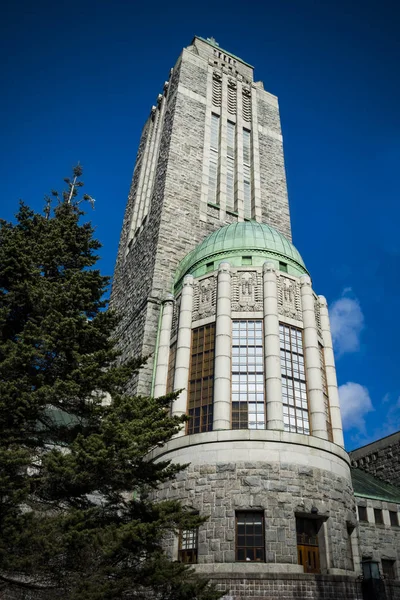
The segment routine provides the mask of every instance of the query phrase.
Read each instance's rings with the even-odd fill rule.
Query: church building
[[[380,583],[367,589],[391,600],[400,599],[400,529],[399,525],[400,489],[351,464],[344,445],[334,357],[327,302],[313,287],[310,273],[292,239],[278,100],[253,78],[253,66],[220,47],[215,40],[196,37],[179,57],[158,95],[143,129],[124,219],[110,304],[123,316],[117,335],[123,359],[141,355],[151,357],[130,385],[133,393],[158,396],[182,389],[172,406],[172,415],[188,414],[189,420],[177,436],[155,452],[153,458],[188,464],[187,469],[157,491],[159,499],[176,499],[208,519],[198,530],[187,530],[165,541],[170,558],[192,564],[196,571],[215,582],[227,600],[317,598],[328,600],[364,598],[366,580]]]

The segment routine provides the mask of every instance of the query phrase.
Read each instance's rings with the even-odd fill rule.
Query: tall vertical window
[[[176,355],[177,345],[175,341],[175,343],[171,345],[170,349],[169,360],[167,379],[166,392],[169,393],[173,393],[174,373],[175,373]]]
[[[326,375],[326,367],[325,362],[324,349],[320,343],[319,345],[319,350],[321,371],[322,385],[324,399],[324,403],[326,419],[326,425],[328,437],[328,441],[333,441],[333,435],[331,417],[329,401],[327,380]]]
[[[244,198],[244,217],[250,219],[252,215],[251,212],[251,134],[249,130],[243,128],[243,170]]]
[[[282,387],[284,431],[301,433],[309,435],[310,431],[307,398],[302,334],[301,330],[285,324],[280,324],[280,339],[281,361]]]
[[[211,129],[210,152],[209,174],[209,178],[208,201],[214,203],[216,202],[217,194],[218,165],[219,147],[219,129],[220,119],[218,115],[212,113],[211,118]]]
[[[264,517],[262,512],[236,512],[236,560],[242,562],[256,561],[261,562],[265,561],[264,526]]]
[[[181,530],[179,535],[178,558],[179,562],[190,564],[197,563],[198,541],[198,528],[194,528],[196,529]]]
[[[215,332],[215,323],[206,325],[192,330],[192,344],[189,383],[189,395],[188,410],[190,419],[188,423],[188,434],[203,432],[212,430],[213,414],[214,361]]]
[[[232,324],[232,429],[265,429],[264,373],[263,366],[263,333],[261,320],[234,320]]]
[[[232,210],[234,209],[234,186],[235,176],[234,178],[235,170],[235,124],[229,121],[227,123],[227,187],[226,204],[226,208]]]

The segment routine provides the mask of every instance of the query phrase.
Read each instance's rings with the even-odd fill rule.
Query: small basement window
[[[386,579],[390,579],[392,580],[396,578],[395,575],[395,562],[394,560],[382,559],[382,571],[385,578]]]
[[[362,522],[368,522],[367,509],[365,506],[358,506],[358,513],[359,521]]]
[[[383,514],[382,509],[378,509],[376,508],[374,509],[374,513],[375,523],[378,524],[383,524]]]

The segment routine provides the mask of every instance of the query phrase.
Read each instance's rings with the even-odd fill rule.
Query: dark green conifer
[[[171,396],[161,398],[131,397],[124,393],[125,385],[141,363],[116,364],[117,353],[112,335],[119,316],[105,310],[104,295],[110,280],[94,268],[100,243],[94,239],[91,224],[80,222],[83,214],[78,196],[82,171],[78,165],[62,196],[53,191],[42,216],[21,204],[15,223],[0,221],[0,590],[10,595],[28,589],[28,597],[91,600],[122,598],[154,598],[165,600],[211,600],[221,596],[182,564],[169,561],[162,551],[162,537],[180,529],[195,527],[202,521],[173,501],[153,503],[151,493],[160,484],[173,478],[183,467],[147,460],[148,452],[168,441],[177,430],[183,419],[169,416]],[[86,194],[82,200],[94,201]]]

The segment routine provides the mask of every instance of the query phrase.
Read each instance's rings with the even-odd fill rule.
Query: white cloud
[[[339,356],[346,353],[359,351],[360,345],[360,334],[364,327],[364,317],[358,300],[350,296],[351,292],[351,288],[344,288],[341,298],[332,303],[330,310],[330,315],[331,329],[334,346],[336,351]]]
[[[344,429],[355,429],[362,433],[365,433],[365,415],[370,412],[375,410],[368,392],[367,388],[357,383],[351,382],[347,382],[339,387],[339,392],[341,412],[342,416]]]

